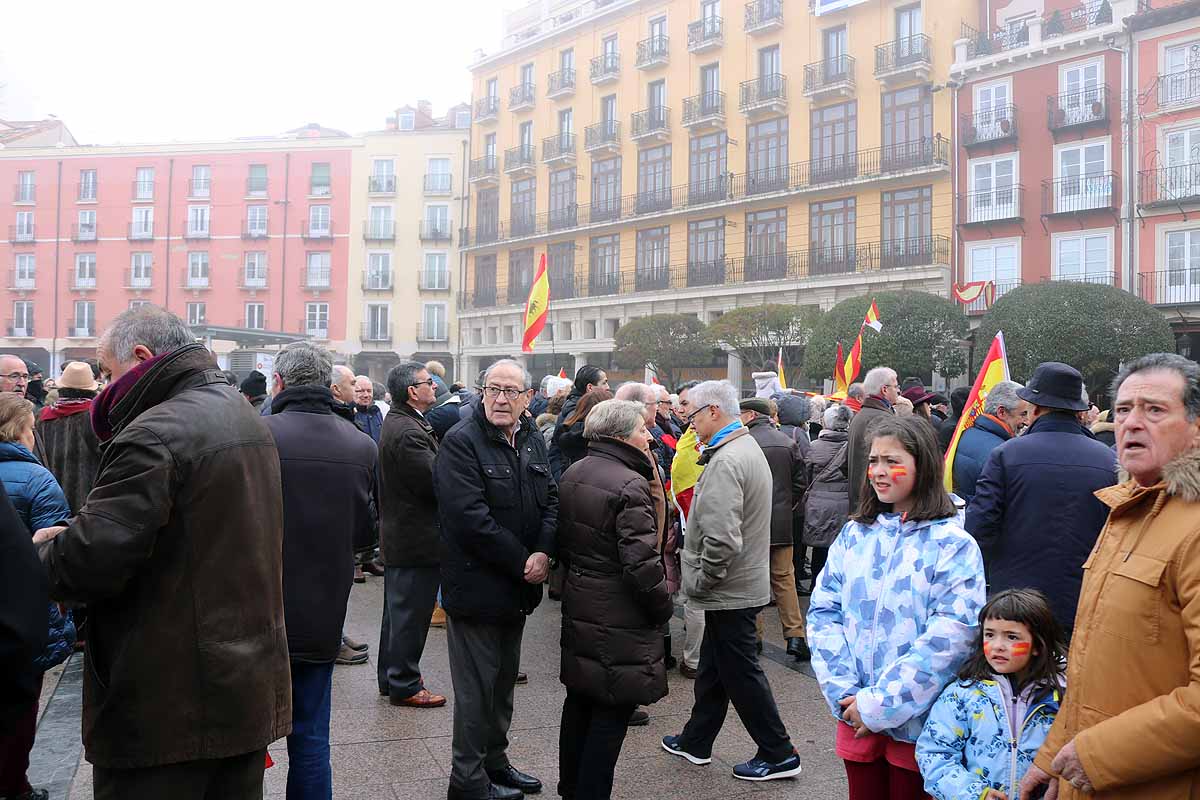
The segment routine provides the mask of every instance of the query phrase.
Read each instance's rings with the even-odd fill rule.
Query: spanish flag
[[[700,455],[698,438],[694,429],[690,427],[679,437],[671,469],[671,481],[668,490],[675,505],[679,511],[682,525],[685,531],[696,484],[703,470],[698,461]]]
[[[945,456],[944,467],[944,486],[948,492],[954,492],[953,477],[953,469],[957,446],[965,430],[971,427],[983,412],[984,403],[988,394],[999,382],[1009,380],[1009,371],[1002,332],[997,332],[976,379]]]
[[[845,374],[845,359],[841,342],[838,341],[834,368],[835,392],[844,395],[848,392],[848,384]]]
[[[878,333],[882,327],[876,303],[873,298],[857,338],[845,363],[843,374],[847,387],[856,380],[861,368],[862,334],[865,327],[870,327]]]
[[[534,342],[544,329],[547,317],[550,299],[548,277],[546,267],[546,256],[543,252],[528,297],[525,311],[524,324],[524,332],[522,344],[522,353],[532,353]]]
[[[778,353],[776,370],[779,382],[781,387],[786,390],[787,386],[785,374],[785,368],[782,353],[782,347],[780,347]]]

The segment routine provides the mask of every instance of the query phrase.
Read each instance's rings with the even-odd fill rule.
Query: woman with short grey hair
[[[596,405],[584,422],[584,436],[589,442],[609,438],[629,440],[638,429],[638,423],[641,422],[641,429],[645,431],[643,403],[613,399],[604,401]]]

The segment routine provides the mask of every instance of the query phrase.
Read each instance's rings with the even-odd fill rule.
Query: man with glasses
[[[14,393],[25,397],[30,379],[29,371],[24,360],[14,355],[6,354],[0,356],[0,392]]]
[[[424,364],[410,360],[391,368],[386,380],[394,402],[384,421],[379,448],[382,477],[381,506],[381,548],[385,571],[385,598],[379,648],[378,683],[380,694],[388,697],[393,705],[433,709],[445,705],[446,697],[430,693],[423,683],[420,665],[440,581],[441,544],[434,481],[434,466],[439,444],[425,415],[435,404],[434,382]]]
[[[849,480],[848,492],[850,514],[854,514],[858,506],[859,494],[866,477],[868,450],[867,430],[877,418],[894,415],[893,407],[900,395],[899,381],[895,370],[885,367],[876,367],[868,372],[863,381],[863,390],[866,396],[862,402],[861,410],[856,413],[849,429],[848,454],[848,467],[847,472]]]
[[[530,375],[519,363],[506,359],[495,362],[483,375],[481,400],[467,419],[450,430],[442,440],[436,464],[434,483],[442,535],[442,603],[448,618],[447,633],[450,668],[455,697],[451,770],[448,800],[513,800],[542,791],[542,782],[513,768],[506,754],[525,618],[539,605],[554,546],[558,507],[557,487],[552,479],[544,440],[526,413],[532,395]]]

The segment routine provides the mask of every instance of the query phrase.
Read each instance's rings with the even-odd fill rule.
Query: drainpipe
[[[961,241],[958,226],[958,193],[957,178],[959,170],[958,166],[960,155],[957,146],[960,140],[957,127],[959,123],[959,93],[961,85],[952,78],[948,82],[951,88],[952,115],[950,128],[953,134],[950,138],[950,145],[953,152],[950,162],[951,171],[952,231],[951,273],[951,291],[959,279],[960,258],[959,254]]]
[[[170,286],[171,282],[170,267],[172,246],[171,245],[172,194],[174,158],[169,159],[167,200],[166,239],[165,280],[164,309],[169,310]]]
[[[463,237],[461,233],[469,228],[468,221],[470,208],[468,191],[469,185],[468,177],[469,161],[469,139],[462,141],[462,162],[460,180],[461,189],[460,210],[461,223],[459,242],[460,268],[460,278],[458,291],[451,296],[455,297],[457,338],[457,351],[455,357],[455,374],[462,375],[461,371],[463,343],[463,327],[461,321],[459,303],[455,295],[464,296],[466,284],[466,261],[467,255],[464,248]]]
[[[53,318],[52,343],[49,368],[51,375],[58,375],[58,369],[57,332],[59,328],[60,266],[61,235],[62,191],[63,161],[59,158],[57,165],[56,211],[53,298]]]
[[[1127,291],[1140,295],[1136,284],[1137,274],[1135,261],[1137,257],[1136,250],[1137,223],[1136,218],[1136,155],[1134,151],[1135,143],[1135,113],[1137,89],[1134,82],[1133,33],[1129,18],[1124,21],[1126,32],[1126,46],[1121,54],[1126,74],[1125,110],[1122,128],[1124,136],[1123,147],[1126,154],[1126,189],[1125,194],[1127,209],[1125,220],[1127,228],[1123,256],[1123,265],[1126,276],[1125,287]]]
[[[285,330],[286,286],[286,266],[288,214],[290,198],[289,188],[290,184],[290,151],[285,156],[285,183],[284,198],[282,202],[283,210],[283,224],[282,229],[280,291],[281,289],[279,330]],[[332,235],[332,214],[331,216],[331,231]],[[303,328],[299,332],[304,333]]]

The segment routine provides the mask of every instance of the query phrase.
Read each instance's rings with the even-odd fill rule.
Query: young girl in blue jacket
[[[913,750],[929,709],[968,658],[985,595],[983,561],[976,541],[961,528],[953,501],[944,489],[941,452],[928,420],[913,418],[880,418],[868,430],[869,459],[858,508],[832,545],[812,595],[808,619],[808,638],[813,655],[812,665],[836,723],[835,751],[846,763],[850,800],[896,800],[926,797]]]
[[[931,711],[917,744],[916,755],[928,792],[939,800],[1019,800],[1018,787],[1049,731],[1058,710],[1063,677],[1065,647],[1062,634],[1044,595],[1036,590],[1004,590],[987,603],[980,615],[981,629],[972,655],[959,674],[959,679],[945,689]]]

